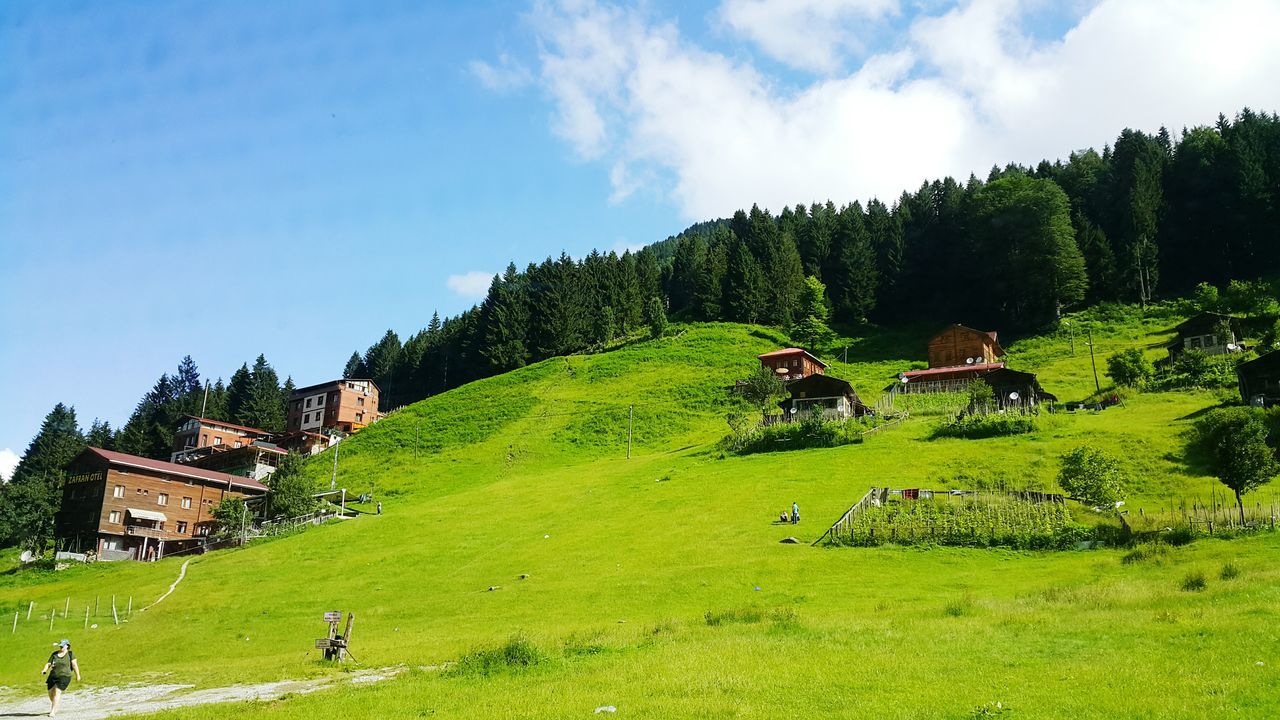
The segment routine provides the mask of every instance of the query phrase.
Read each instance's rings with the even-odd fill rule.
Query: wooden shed
[[[844,419],[852,417],[860,417],[868,413],[868,409],[862,402],[857,393],[847,381],[825,375],[812,375],[789,383],[786,387],[790,397],[780,402],[784,421],[803,418],[815,408],[821,408],[826,416],[832,419]]]
[[[798,348],[786,348],[757,356],[762,366],[771,370],[781,379],[785,381],[797,380],[815,374],[819,375],[823,374],[828,366],[806,350]]]
[[[1251,361],[1239,364],[1236,369],[1239,391],[1243,402],[1250,405],[1262,407],[1270,407],[1280,402],[1280,351],[1271,351]]]
[[[1169,361],[1176,361],[1181,354],[1189,350],[1198,350],[1210,355],[1219,355],[1244,351],[1242,344],[1242,324],[1240,319],[1229,315],[1212,312],[1202,312],[1175,326],[1175,337],[1166,345],[1169,355]]]

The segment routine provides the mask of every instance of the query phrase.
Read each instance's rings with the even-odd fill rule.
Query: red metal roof
[[[912,380],[921,377],[929,377],[947,374],[961,374],[969,372],[982,372],[1004,368],[1005,363],[985,363],[981,364],[964,365],[933,368],[903,372],[902,376]]]
[[[268,488],[260,482],[249,478],[183,465],[90,447],[83,452],[96,455],[114,465],[151,470],[181,477],[208,481],[239,487],[243,489],[265,493]]]
[[[828,366],[816,357],[804,349],[798,348],[787,348],[766,353],[757,357],[762,360],[769,358],[782,357],[786,357],[794,355],[801,355],[806,356],[816,363],[825,368]]]

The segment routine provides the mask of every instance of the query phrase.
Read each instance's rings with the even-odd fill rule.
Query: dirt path
[[[177,587],[185,577],[190,560],[188,558],[182,565],[178,576],[165,593],[148,606],[142,608],[139,612],[143,612],[157,605],[168,597]]]
[[[77,688],[75,684],[61,702],[58,716],[74,720],[101,720],[125,714],[140,714],[207,704],[256,700],[272,700],[287,694],[305,694],[352,684],[357,685],[380,682],[392,678],[407,668],[398,666],[306,680],[297,680],[193,690],[191,685],[154,683],[119,686]],[[0,688],[0,718],[46,716],[49,708],[48,698],[43,696],[13,701],[6,699],[8,688]]]

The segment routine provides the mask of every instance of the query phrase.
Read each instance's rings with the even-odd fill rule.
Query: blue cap
[[[67,639],[63,639],[57,644],[61,647],[69,647],[71,642]]]

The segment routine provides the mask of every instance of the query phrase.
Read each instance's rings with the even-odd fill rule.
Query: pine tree
[[[815,277],[811,276],[806,279],[804,288],[801,294],[798,311],[800,318],[792,327],[790,333],[801,345],[816,353],[820,347],[830,342],[833,334],[826,323],[829,313],[826,302],[826,287]]]
[[[218,378],[209,390],[208,401],[204,404],[205,408],[203,416],[208,419],[226,422],[229,417],[227,410],[228,392],[221,378]]]
[[[227,391],[227,397],[224,421],[240,423],[239,418],[246,413],[246,409],[249,404],[252,391],[252,375],[247,364],[242,364],[242,366],[232,374]]]
[[[108,450],[115,450],[115,434],[108,422],[99,420],[95,418],[91,425],[89,430],[85,433],[85,442],[87,446]]]
[[[0,545],[19,544],[41,552],[52,537],[54,517],[61,504],[62,484],[65,468],[85,448],[85,441],[77,422],[74,409],[59,402],[45,418],[39,431],[26,450],[8,483],[0,486]]]
[[[358,351],[354,351],[347,362],[342,373],[343,379],[359,378],[363,378],[367,377],[367,370],[364,365],[363,359]]]
[[[754,323],[760,320],[766,299],[764,284],[765,279],[756,260],[745,243],[736,238],[729,252],[724,287],[724,307],[730,320],[738,322]]]
[[[487,297],[480,309],[483,338],[481,354],[495,372],[503,372],[525,366],[529,360],[530,355],[527,343],[530,322],[529,303],[526,278],[519,274],[514,263],[510,263],[503,276],[494,278]]]
[[[832,250],[833,256],[829,272],[832,282],[830,290],[837,317],[847,322],[858,323],[864,322],[875,305],[877,279],[876,257],[866,225],[861,206],[856,202],[841,209],[836,219],[836,234]]]
[[[376,383],[381,390],[379,398],[379,409],[387,410],[400,404],[397,398],[397,379],[394,375],[402,350],[402,346],[397,333],[389,328],[380,340],[368,349],[363,360],[370,378]]]
[[[121,452],[156,459],[168,459],[170,448],[179,408],[174,383],[168,374],[162,374],[149,392],[144,395],[116,439],[117,447]]]
[[[269,432],[281,432],[284,428],[285,420],[284,409],[286,400],[282,399],[281,389],[276,372],[260,353],[250,373],[247,396],[232,420],[236,423],[265,430]]]
[[[656,339],[662,336],[665,331],[667,324],[666,314],[661,299],[656,297],[652,297],[646,307],[646,322],[650,330],[651,337]]]
[[[1150,300],[1158,278],[1158,257],[1157,234],[1163,202],[1163,174],[1167,156],[1156,140],[1141,132],[1126,129],[1116,142],[1112,164],[1113,172],[1110,194],[1113,199],[1112,225],[1107,234],[1115,240],[1118,253],[1118,278],[1130,295],[1145,305]]]

